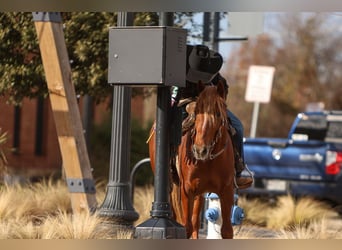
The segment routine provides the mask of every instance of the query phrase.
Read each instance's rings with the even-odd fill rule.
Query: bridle
[[[214,138],[210,145],[207,147],[209,152],[208,155],[208,159],[211,160],[215,159],[216,158],[223,153],[226,148],[228,144],[228,135],[227,135],[225,143],[223,146],[224,147],[217,152],[218,153],[213,153],[215,147],[221,138],[223,134],[222,131],[222,129],[226,129],[228,132],[227,123],[224,118],[223,120],[222,118],[222,122],[217,132],[216,133]],[[194,138],[196,134],[196,132],[195,127],[193,127],[190,132],[191,144],[193,147],[194,143]]]
[[[219,128],[217,135],[216,133],[215,140],[213,142],[209,147],[209,159],[212,160],[219,156],[219,155],[223,153],[226,148],[228,144],[228,137],[227,137],[224,145],[222,149],[216,153],[214,155],[212,152],[219,139],[222,137],[222,126],[225,129],[227,129],[223,121],[223,123]]]

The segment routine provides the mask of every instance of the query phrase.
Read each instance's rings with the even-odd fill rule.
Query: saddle
[[[182,122],[182,135],[183,135],[194,126],[195,118],[195,113],[196,101],[191,101],[190,103],[186,104],[185,109],[188,115]]]

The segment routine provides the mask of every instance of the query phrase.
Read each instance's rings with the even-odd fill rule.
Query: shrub
[[[89,156],[92,166],[94,170],[93,174],[96,179],[108,179],[110,161],[111,139],[111,135],[112,121],[111,116],[108,116],[103,123],[94,127],[90,139],[90,145]],[[144,128],[138,120],[132,119],[131,124],[130,163],[130,170],[139,161],[143,159],[148,157],[148,147],[146,143],[149,134],[149,130],[150,126]],[[150,167],[144,166],[137,172],[136,179],[136,184],[139,185],[151,184],[153,177],[153,175]]]

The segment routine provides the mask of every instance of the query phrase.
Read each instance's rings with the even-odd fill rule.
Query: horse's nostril
[[[207,157],[208,151],[207,147],[203,146],[193,145],[192,150],[195,157],[195,158],[200,159],[205,159]]]
[[[197,147],[195,146],[197,145],[193,145],[192,150],[195,155],[198,151]]]

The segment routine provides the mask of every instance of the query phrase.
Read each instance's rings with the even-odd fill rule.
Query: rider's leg
[[[236,132],[236,133],[233,137],[234,143],[237,150],[243,162],[244,158],[243,147],[243,139],[244,129],[242,124],[240,120],[229,110],[227,112],[231,122],[231,124],[234,128]]]
[[[253,182],[253,178],[251,177],[241,177],[241,173],[245,168],[244,155],[243,144],[243,140],[244,130],[243,125],[239,119],[229,110],[227,110],[227,113],[230,119],[231,123],[234,128],[236,132],[232,139],[235,146],[238,152],[239,157],[236,157],[236,162],[235,166],[236,170],[236,179],[238,187],[242,189],[242,188],[246,188],[250,186]]]

